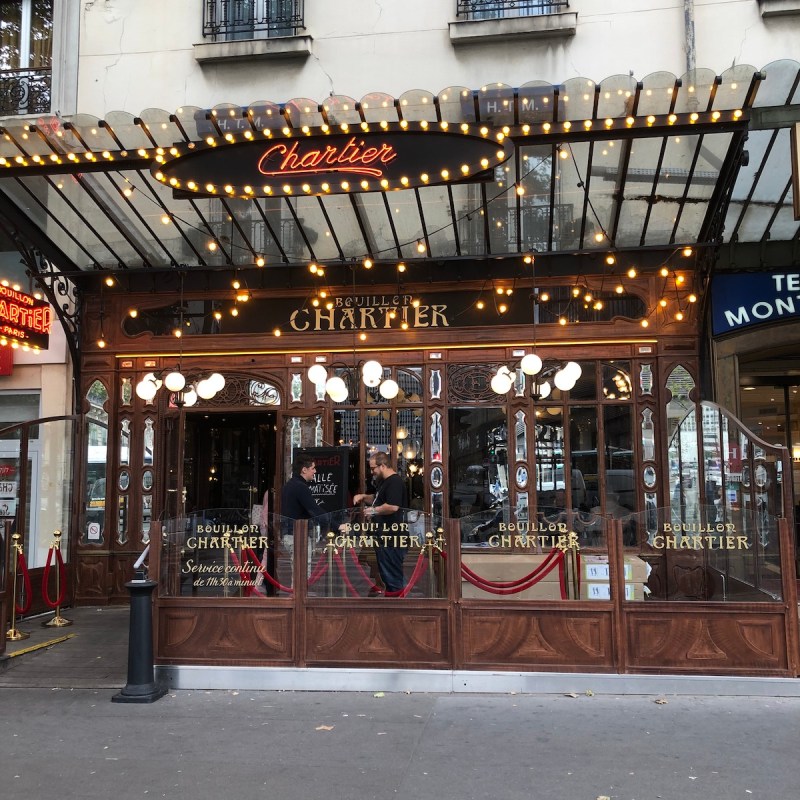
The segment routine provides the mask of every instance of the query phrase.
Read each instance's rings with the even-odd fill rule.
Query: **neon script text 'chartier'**
[[[393,146],[383,143],[375,147],[365,145],[364,141],[356,141],[356,137],[351,137],[343,147],[328,145],[319,149],[311,149],[304,152],[300,149],[300,142],[296,141],[291,144],[277,144],[267,150],[259,161],[258,168],[262,174],[270,176],[334,172],[346,172],[381,177],[384,171],[374,164],[387,165],[396,159],[398,155]],[[276,169],[275,164],[282,157]]]

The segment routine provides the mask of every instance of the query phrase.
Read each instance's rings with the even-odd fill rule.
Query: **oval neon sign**
[[[384,191],[491,178],[493,168],[507,160],[513,152],[513,143],[504,133],[475,128],[454,132],[429,127],[424,123],[399,123],[376,131],[356,129],[343,131],[324,129],[293,131],[288,135],[250,131],[248,138],[239,133],[172,148],[151,169],[157,179],[181,195],[200,196],[264,197],[302,194],[318,195],[368,191]]]

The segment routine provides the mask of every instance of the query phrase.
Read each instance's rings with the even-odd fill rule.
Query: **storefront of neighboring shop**
[[[106,257],[72,275],[83,301],[80,395],[87,421],[82,480],[90,488],[76,518],[76,598],[83,603],[124,602],[133,563],[149,545],[149,574],[158,584],[155,601],[156,661],[175,684],[186,685],[194,668],[243,667],[798,674],[798,648],[787,450],[755,438],[720,407],[700,401],[704,293],[720,211],[736,169],[759,76],[736,69],[691,88],[661,73],[650,84],[619,76],[604,82],[409,93],[396,100],[375,93],[352,105],[334,97],[320,106],[304,100],[104,121],[63,131],[86,174],[60,189],[41,217],[68,206],[92,220]],[[317,464],[311,490],[326,513],[310,521],[284,519],[279,495],[295,457],[305,453]],[[386,453],[405,486],[406,503],[389,525],[353,497],[374,492],[370,462]],[[402,553],[406,585],[393,593],[382,586],[376,555],[383,549]],[[80,264],[91,247],[69,227],[55,238]]]

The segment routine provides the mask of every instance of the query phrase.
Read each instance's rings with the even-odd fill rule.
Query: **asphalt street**
[[[797,742],[800,702],[797,698],[764,698],[567,695],[458,695],[196,691],[173,692],[152,705],[111,704],[112,689],[4,689],[0,689],[0,794],[5,800],[171,798],[199,800],[260,797],[287,800],[428,800],[616,799],[629,800],[787,800],[800,796]]]

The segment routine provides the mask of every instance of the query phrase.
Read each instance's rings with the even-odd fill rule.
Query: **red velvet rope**
[[[346,573],[346,570],[338,551],[334,551],[333,557],[342,578],[351,596],[360,597],[360,593],[353,586]]]
[[[559,575],[559,585],[561,597],[562,600],[567,600],[566,581],[564,559],[562,553],[562,558],[558,561]]]
[[[351,561],[355,564],[362,577],[367,583],[370,590],[376,590],[381,591],[376,583],[375,584],[363,568],[354,549],[355,548],[350,548]]]
[[[45,603],[49,608],[54,609],[60,607],[64,600],[66,593],[66,572],[60,548],[53,546],[49,548],[46,564],[43,575],[42,588],[42,597]],[[49,595],[49,579],[53,554],[55,551],[58,568],[59,588],[59,595],[55,601],[51,601]]]
[[[291,594],[293,593],[293,588],[284,586],[269,574],[269,573],[263,566],[252,548],[248,548],[243,551],[245,554],[245,561],[249,558],[256,566],[259,573],[273,586],[279,590]]]
[[[316,565],[309,575],[307,583],[309,587],[317,583],[327,571],[329,566],[325,557],[327,555],[323,549],[321,552]]]
[[[386,592],[386,597],[393,597],[395,596],[403,598],[407,596],[417,583],[424,571],[425,563],[423,559],[424,551],[420,549],[420,552],[417,563],[414,570],[405,587],[398,592]]]
[[[23,580],[23,595],[25,599],[24,605],[21,608],[16,601],[16,596],[14,599],[16,614],[24,614],[30,609],[32,601],[32,591],[29,573],[24,555],[21,551],[18,551],[17,564],[17,569]]]
[[[488,587],[502,589],[513,588],[521,585],[538,576],[549,564],[559,551],[555,547],[548,555],[546,559],[529,574],[513,581],[491,581],[480,576],[465,564],[462,563],[461,567],[462,573],[466,574]]]
[[[526,583],[506,588],[497,588],[487,585],[482,580],[477,580],[464,570],[462,564],[462,576],[472,584],[486,592],[499,595],[509,595],[522,592],[539,582],[557,566],[559,567],[559,576],[562,587],[562,599],[566,599],[564,596],[563,581],[562,577],[564,556],[563,552],[557,551],[555,558],[545,569],[539,570],[538,574],[531,578]]]

